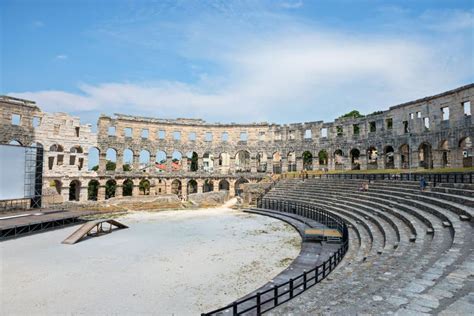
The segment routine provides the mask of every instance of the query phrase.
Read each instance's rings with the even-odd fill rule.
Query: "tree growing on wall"
[[[339,117],[342,118],[357,118],[364,117],[364,115],[363,115],[357,110],[353,110]]]
[[[108,171],[112,171],[116,169],[116,163],[112,161],[107,161],[106,164],[106,170]]]

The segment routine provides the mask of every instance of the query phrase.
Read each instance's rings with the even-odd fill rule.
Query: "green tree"
[[[130,171],[131,171],[131,167],[130,164],[124,164],[123,167],[123,171],[127,171],[125,172]]]
[[[99,167],[100,166],[96,165],[92,167],[91,170],[94,171],[98,171]]]
[[[364,117],[364,115],[363,115],[357,110],[353,110],[341,116],[340,118],[357,118]]]
[[[197,171],[198,169],[198,157],[197,153],[193,152],[191,157],[190,160],[191,161],[190,166],[190,170],[193,171]]]
[[[88,187],[88,200],[91,200],[96,201],[97,199],[98,192],[99,188],[99,182],[94,180],[93,180],[89,182]]]
[[[132,196],[133,190],[133,181],[129,179],[127,179],[123,184],[123,196]]]
[[[112,161],[107,160],[106,165],[106,170],[108,171],[112,171],[116,169],[116,163]]]
[[[147,180],[142,180],[139,184],[139,188],[143,193],[143,195],[149,195],[150,186],[150,182]]]

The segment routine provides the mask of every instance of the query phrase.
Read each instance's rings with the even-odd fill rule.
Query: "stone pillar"
[[[133,185],[132,196],[138,196],[140,195],[140,191],[139,187],[140,179],[133,179],[132,182],[133,180]]]
[[[155,182],[153,181],[148,180],[150,181],[150,185],[149,194],[152,195],[157,195],[156,191],[157,191]]]
[[[102,201],[105,200],[105,195],[106,191],[105,186],[106,181],[104,180],[99,180],[99,185],[97,199],[98,201]]]
[[[215,157],[213,159],[213,173],[217,173],[218,169],[220,168],[219,163],[219,156]],[[220,173],[220,170],[219,171]]]
[[[203,189],[204,181],[200,180],[195,181],[197,182],[197,193],[203,193]]]
[[[368,158],[366,154],[362,153],[361,153],[359,157],[360,165],[360,170],[367,170],[367,160]]]
[[[296,171],[300,171],[303,170],[303,158],[301,157],[297,157],[296,160]]]
[[[250,160],[250,165],[251,173],[256,173],[257,171],[257,162],[256,157],[251,157]]]
[[[165,166],[166,164],[166,170],[164,171],[170,172],[174,171],[172,169],[172,156],[167,156],[166,159]]]
[[[70,180],[61,180],[62,184],[61,194],[63,198],[64,203],[65,202],[69,201],[69,192]]]
[[[213,192],[218,192],[219,190],[219,181],[217,180],[213,180]]]
[[[85,184],[81,183],[81,186],[79,196],[79,201],[83,202],[88,200],[88,185],[86,182]]]
[[[282,173],[284,173],[288,171],[288,161],[286,157],[281,157],[281,163]]]
[[[115,194],[115,197],[120,198],[124,197],[123,196],[123,184],[120,184],[117,182]]]
[[[106,171],[106,153],[102,153],[102,151],[99,155],[99,171],[104,172]]]
[[[203,159],[202,157],[198,157],[198,170],[196,171],[202,171],[203,169]]]
[[[234,197],[235,195],[235,180],[234,182],[231,178],[229,181],[229,197]]]
[[[120,152],[120,155],[117,151],[116,162],[116,172],[123,172],[123,156]]]
[[[133,169],[134,171],[138,171],[140,168],[140,166],[139,155],[135,154],[133,156]]]
[[[187,198],[188,193],[187,192],[187,184],[188,186],[187,180],[186,182],[183,178],[182,183],[182,190],[181,188],[182,196],[186,198]]]
[[[234,174],[235,172],[235,157],[231,157],[233,156],[229,157],[229,169],[231,174]]]

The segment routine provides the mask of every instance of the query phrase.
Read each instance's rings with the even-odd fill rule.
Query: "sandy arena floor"
[[[0,243],[0,315],[50,315],[54,314],[95,315],[113,314],[128,315],[144,314],[167,315],[196,315],[227,304],[262,285],[283,270],[299,252],[300,237],[292,227],[280,221],[267,217],[248,214],[224,208],[192,211],[141,212],[128,215],[118,219],[131,227],[104,236],[87,240],[74,245],[65,245],[60,242],[80,226],[71,227]]]

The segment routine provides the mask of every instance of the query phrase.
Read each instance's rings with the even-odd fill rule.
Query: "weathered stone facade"
[[[391,107],[387,110],[359,118],[343,118],[327,123],[321,121],[282,125],[263,123],[241,124],[212,124],[196,119],[181,119],[169,120],[116,114],[112,116],[102,115],[98,121],[98,133],[92,133],[90,125],[81,125],[79,119],[64,113],[45,114],[31,101],[5,97],[0,97],[1,123],[0,143],[8,143],[14,140],[25,146],[37,144],[45,149],[44,170],[45,188],[54,185],[64,199],[88,200],[88,184],[97,180],[98,200],[113,196],[148,194],[177,194],[185,197],[189,193],[226,190],[232,195],[238,192],[240,184],[245,182],[256,183],[267,174],[308,169],[358,169],[464,167],[473,165],[472,151],[474,83],[444,93]],[[98,171],[87,170],[93,147],[98,153]],[[107,168],[107,160],[115,162]]]

